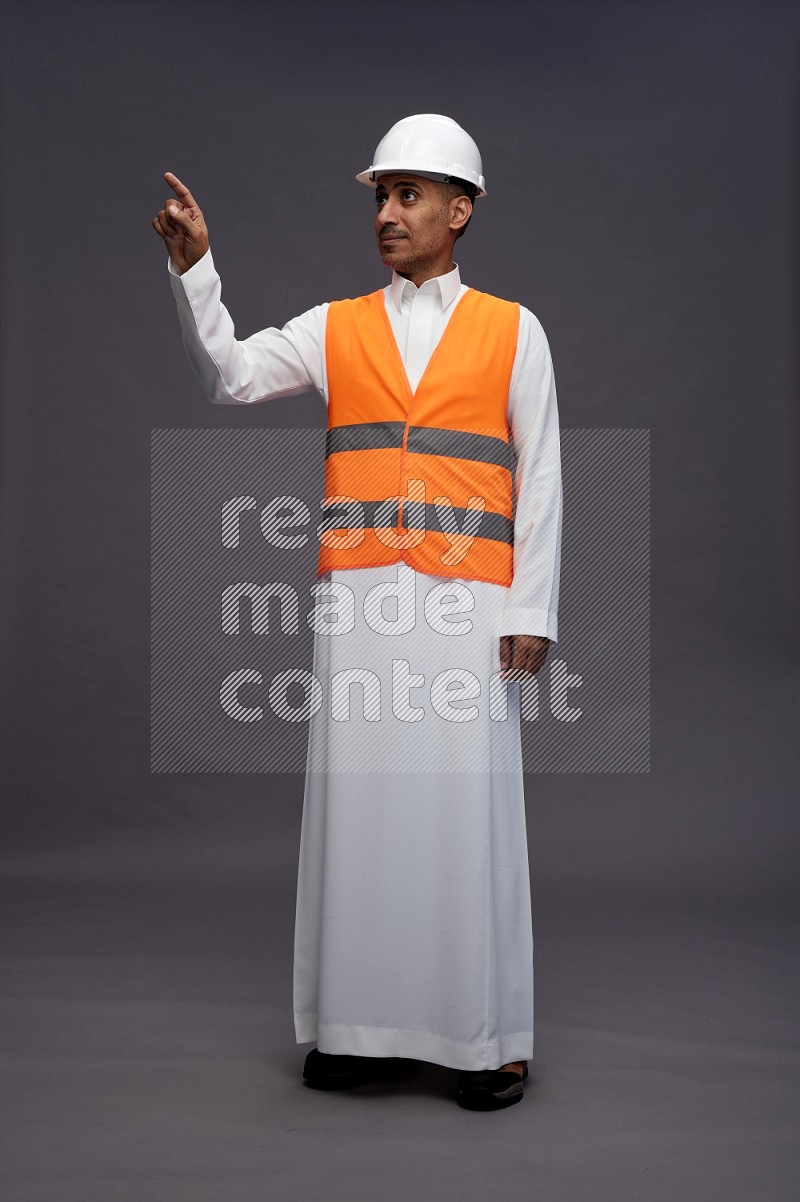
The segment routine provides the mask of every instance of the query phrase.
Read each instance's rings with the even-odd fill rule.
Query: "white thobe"
[[[432,588],[454,580],[415,573],[405,565],[327,572],[320,583],[346,584],[355,596],[355,628],[342,636],[314,635],[314,676],[329,684],[338,671],[374,671],[393,712],[372,723],[366,698],[336,720],[327,704],[311,718],[298,877],[294,969],[294,1017],[297,1042],[315,1041],[322,1052],[415,1058],[463,1069],[492,1068],[533,1054],[533,944],[520,743],[518,687],[507,686],[507,719],[493,722],[488,711],[488,681],[498,671],[500,635],[539,634],[556,641],[561,529],[561,479],[555,382],[547,339],[535,315],[521,306],[518,343],[509,390],[508,418],[516,453],[513,581],[510,588],[482,581],[462,580],[474,600],[470,609],[454,617],[470,628],[454,639],[432,629],[424,606]],[[240,342],[221,299],[221,284],[210,251],[181,277],[168,265],[187,353],[210,401],[246,405],[315,388],[328,403],[325,345],[327,303]],[[383,297],[411,388],[415,389],[465,287],[457,268],[418,287],[394,273]],[[364,620],[365,595],[378,583],[398,580],[398,570],[413,580],[413,621],[405,633],[385,637]],[[484,706],[465,701],[447,708],[446,686],[435,700],[435,680],[466,669],[477,678]],[[392,695],[392,665],[399,660],[429,689]]]

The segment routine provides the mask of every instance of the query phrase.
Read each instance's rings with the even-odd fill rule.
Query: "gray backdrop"
[[[794,1196],[796,1103],[798,547],[797,292],[798,11],[788,4],[243,3],[198,5],[25,3],[2,5],[2,587],[4,906],[4,1197],[20,1200],[314,1199],[539,1197],[787,1199]],[[241,338],[326,300],[373,290],[387,279],[372,240],[372,195],[352,179],[395,119],[420,111],[450,113],[472,133],[483,152],[488,187],[457,258],[467,283],[523,302],[541,319],[553,351],[562,427],[650,429],[652,458],[652,735],[650,772],[533,773],[526,779],[534,913],[537,1045],[524,1103],[498,1115],[469,1115],[453,1105],[451,1070],[407,1063],[394,1083],[342,1096],[303,1090],[291,1019],[291,944],[302,775],[150,773],[150,433],[154,429],[323,428],[325,409],[316,394],[250,407],[214,407],[205,400],[183,354],[162,244],[149,224],[166,197],[165,169],[187,181],[205,212],[225,297]]]

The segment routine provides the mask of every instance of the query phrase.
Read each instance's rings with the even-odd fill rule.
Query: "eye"
[[[410,197],[415,200],[417,196],[416,192],[411,189],[404,189],[403,196],[404,200]]]

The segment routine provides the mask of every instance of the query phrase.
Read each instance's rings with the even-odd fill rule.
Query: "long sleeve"
[[[316,389],[327,401],[324,338],[327,302],[289,321],[282,329],[268,327],[241,341],[236,339],[233,320],[221,299],[221,281],[210,250],[184,274],[177,273],[168,257],[167,263],[170,280],[188,358],[209,400],[217,404],[249,404]]]
[[[501,621],[500,635],[539,635],[558,641],[557,614],[559,590],[562,522],[562,492],[559,427],[555,381],[548,341],[540,322],[529,310],[521,307],[518,347],[509,393],[509,420],[517,458],[515,477],[516,510],[514,532],[514,567],[512,583]]]

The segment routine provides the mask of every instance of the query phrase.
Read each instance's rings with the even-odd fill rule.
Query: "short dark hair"
[[[461,195],[466,195],[474,206],[477,193],[476,185],[468,181],[455,177],[449,177],[441,183],[442,193],[449,200]],[[456,235],[456,240],[464,234],[472,218],[472,213],[468,219]]]

